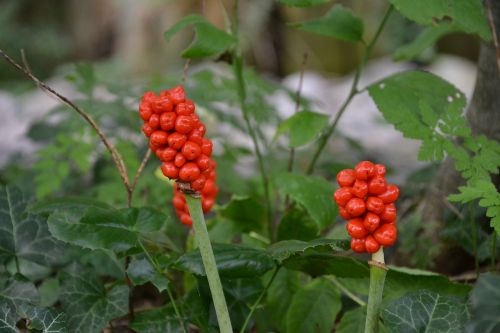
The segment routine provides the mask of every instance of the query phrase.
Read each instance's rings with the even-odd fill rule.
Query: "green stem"
[[[16,268],[16,272],[19,274],[21,274],[20,266],[18,257],[16,256],[14,256]]]
[[[491,270],[494,271],[496,270],[496,256],[497,250],[496,248],[497,234],[495,230],[493,230],[492,240],[491,257]]]
[[[219,328],[221,333],[231,333],[233,332],[220,278],[217,269],[215,258],[210,241],[208,232],[202,210],[200,198],[196,198],[188,194],[184,194],[193,223],[193,227],[195,232],[195,238],[200,251],[203,263],[214,303],[216,314],[218,320]]]
[[[361,72],[372,52],[373,48],[381,33],[393,9],[393,5],[390,5],[383,18],[374,36],[367,46],[362,60],[356,70],[354,79],[352,83],[350,91],[346,99],[337,113],[331,124],[326,131],[322,133],[319,139],[318,138],[319,143],[307,170],[307,174],[312,174],[319,158],[329,139],[334,132],[341,117],[354,97],[360,92],[357,87],[360,78]]]
[[[250,118],[246,103],[246,86],[243,73],[243,62],[239,43],[238,24],[238,0],[234,0],[234,15],[233,19],[232,32],[235,42],[233,54],[233,69],[235,74],[240,106],[247,129],[252,141],[257,158],[259,168],[261,175],[266,203],[266,207],[267,213],[269,238],[273,241],[274,235],[272,220],[271,200],[270,196],[269,183],[256,133],[251,124]]]
[[[271,278],[262,292],[258,298],[252,306],[250,311],[246,318],[244,323],[240,331],[241,333],[245,332],[250,320],[252,317],[254,312],[269,288],[273,282],[281,266],[277,266]]]
[[[175,300],[171,291],[168,285],[167,283],[166,288],[166,290],[175,312],[178,320],[181,326],[184,333],[188,333],[183,320],[184,316],[182,315],[181,314],[176,304]],[[141,240],[138,240],[139,244],[148,259],[158,274],[162,275],[163,273],[157,262],[154,260],[149,252],[146,248]]]
[[[477,235],[477,231],[475,223],[475,213],[474,206],[471,202],[470,206],[469,219],[471,231],[472,244],[473,250],[476,277],[479,276],[479,265],[478,256]]]
[[[385,267],[384,254],[382,246],[377,252],[372,255],[372,260],[370,263],[370,280],[369,293],[365,326],[365,333],[378,333],[378,328],[379,316],[384,286],[385,279],[387,271]]]
[[[327,276],[328,279],[332,282],[344,293],[352,300],[361,306],[366,306],[366,302],[365,302],[344,286],[336,277],[332,276]]]

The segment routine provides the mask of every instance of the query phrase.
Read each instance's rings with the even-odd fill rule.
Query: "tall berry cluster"
[[[388,247],[394,244],[397,236],[396,223],[396,208],[394,204],[399,195],[399,188],[392,184],[387,184],[385,177],[386,169],[383,164],[374,164],[368,161],[362,161],[353,169],[340,170],[336,178],[340,187],[334,194],[334,199],[339,207],[339,214],[348,221],[346,227],[347,231],[352,238],[351,243],[351,249],[356,252],[361,253],[367,252],[374,253],[378,251],[381,246]]]
[[[201,193],[205,203],[203,207],[205,212],[209,211],[212,206],[218,191],[215,185],[216,167],[215,161],[211,160],[212,148],[212,141],[204,137],[206,128],[195,113],[195,106],[194,102],[186,98],[182,85],[171,89],[161,91],[158,96],[153,92],[146,92],[142,97],[139,109],[139,113],[144,122],[142,129],[144,133],[149,139],[149,147],[162,162],[161,169],[164,175],[170,179],[189,184],[191,190]],[[188,212],[184,201],[184,205],[177,204],[176,209],[181,221],[186,224],[191,224],[189,215],[183,216]],[[182,197],[176,186],[176,193]]]

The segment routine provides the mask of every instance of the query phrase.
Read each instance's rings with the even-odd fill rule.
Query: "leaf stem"
[[[234,0],[234,7],[232,32],[235,42],[233,53],[233,67],[237,83],[236,81],[241,111],[249,134],[252,140],[255,151],[264,189],[264,193],[266,202],[266,206],[268,223],[269,238],[273,241],[274,237],[274,233],[272,219],[271,199],[270,197],[269,182],[265,168],[263,159],[255,131],[251,123],[249,114],[246,103],[246,86],[243,73],[243,62],[239,43],[238,26],[238,0]]]
[[[312,174],[319,158],[329,139],[334,132],[341,117],[354,97],[360,92],[357,87],[360,77],[363,68],[369,58],[376,43],[393,9],[393,5],[390,5],[385,14],[374,36],[367,46],[362,61],[357,67],[350,91],[346,99],[337,113],[330,126],[320,136],[318,146],[308,167],[307,174]]]
[[[253,314],[263,298],[272,284],[279,271],[281,267],[282,266],[277,266],[271,278],[268,282],[264,289],[259,296],[252,306],[249,313],[246,318],[244,323],[240,331],[241,333],[245,332],[251,318],[252,318]]]
[[[184,333],[188,332],[186,328],[183,320],[184,316],[182,315],[181,314],[176,304],[175,300],[171,291],[167,283],[166,285],[166,289],[168,296],[176,314],[178,320],[181,326]],[[163,273],[161,269],[158,265],[140,239],[137,241],[148,259],[155,269],[157,273],[163,275]]]
[[[328,279],[332,282],[344,293],[353,301],[361,306],[366,306],[366,302],[361,299],[348,289],[334,276],[327,276]]]
[[[220,331],[222,333],[231,333],[233,332],[220,278],[217,268],[215,259],[205,222],[202,210],[200,198],[194,197],[188,194],[184,194],[193,223],[193,227],[195,232],[195,238],[200,251],[203,263],[210,288],[218,322]]]
[[[370,279],[369,294],[367,308],[367,313],[365,325],[365,333],[378,333],[378,328],[379,316],[382,299],[385,280],[387,269],[385,265],[383,246],[377,252],[372,255],[372,260],[369,262],[370,266]]]

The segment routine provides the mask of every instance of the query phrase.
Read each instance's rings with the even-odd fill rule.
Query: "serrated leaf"
[[[313,250],[322,252],[339,253],[347,250],[349,246],[349,242],[345,240],[321,239],[317,239],[308,242],[297,240],[287,240],[278,242],[271,245],[268,249],[269,254],[279,263],[282,264],[286,260],[294,256],[303,255],[308,250]]]
[[[446,22],[451,21],[462,31],[473,34],[477,34],[486,41],[491,40],[491,35],[481,0],[423,0],[419,1],[407,0],[390,0],[396,9],[404,16],[420,24],[427,25],[433,25],[440,22]]]
[[[322,178],[311,176],[307,176],[291,173],[284,173],[276,176],[275,183],[278,190],[283,197],[289,196],[291,200],[301,205],[308,213],[317,224],[320,230],[322,230],[334,222],[337,212],[337,207],[331,199],[334,191],[333,186]]]
[[[67,273],[62,273],[62,280],[61,301],[63,309],[68,316],[68,326],[71,332],[90,333],[100,332],[107,324],[112,319],[125,315],[128,311],[129,288],[123,285],[119,285],[107,290],[97,276],[90,271],[75,266]]]
[[[414,332],[461,332],[467,317],[467,311],[465,303],[457,298],[449,296],[443,296],[437,293],[424,290],[409,293],[397,300],[391,302],[385,306],[381,313],[382,318],[388,331],[397,333]]]
[[[492,333],[500,331],[500,318],[499,314],[500,304],[500,275],[493,273],[486,273],[480,275],[471,293],[469,302],[470,304],[471,317],[466,326],[466,333]]]
[[[331,0],[278,0],[278,2],[282,3],[288,6],[295,7],[308,7],[315,6],[329,2]]]
[[[329,117],[326,115],[309,111],[302,111],[296,113],[292,116],[280,124],[274,137],[275,139],[285,133],[289,133],[289,146],[293,148],[299,147],[307,144],[313,141],[328,124]]]
[[[225,52],[234,42],[234,38],[225,32],[215,27],[211,24],[205,21],[203,17],[196,15],[190,15],[185,17],[165,32],[164,36],[167,41],[177,32],[190,25],[194,26],[195,34],[195,38],[188,48],[181,53],[182,57],[187,58],[196,58],[213,56]]]
[[[48,225],[53,236],[60,240],[86,248],[93,249],[104,249],[116,251],[125,251],[133,247],[137,246],[139,237],[145,234],[161,229],[168,217],[154,210],[147,208],[132,208],[119,210],[111,209],[103,209],[92,206],[82,217],[77,217],[65,211],[55,213],[49,216]]]
[[[361,19],[354,15],[350,9],[348,9],[341,5],[337,4],[330,9],[323,17],[300,23],[291,24],[291,26],[305,31],[327,36],[334,37],[343,40],[357,42],[362,40],[363,30],[363,23]]]
[[[136,260],[131,263],[128,268],[128,276],[134,285],[142,285],[148,282],[150,282],[161,292],[167,289],[169,282],[168,278],[162,274],[156,271],[149,261],[145,259],[139,259],[141,260]]]
[[[61,263],[63,251],[65,246],[50,235],[47,225],[46,218],[26,212],[28,201],[21,190],[15,187],[0,187],[0,260],[14,260],[14,258],[22,259],[42,265],[49,266]]]
[[[286,332],[286,314],[294,295],[301,287],[300,274],[301,273],[281,268],[276,276],[274,281],[269,288],[267,294],[267,299],[266,310],[272,314],[269,318],[273,327],[280,332]]]
[[[331,332],[335,321],[335,316],[341,309],[340,295],[333,283],[326,279],[319,278],[314,280],[303,288],[296,292],[288,310],[286,319],[287,323],[287,333],[294,333],[311,332],[326,333]]]
[[[455,32],[458,30],[453,24],[444,23],[435,25],[429,27],[424,30],[410,43],[406,45],[400,46],[394,53],[394,58],[396,61],[407,60],[411,60],[416,58],[424,51],[433,45],[442,37],[450,33]]]
[[[137,312],[131,322],[130,327],[134,330],[141,333],[174,333],[181,332],[182,330],[180,323],[171,304],[158,308]]]
[[[221,276],[227,278],[235,278],[254,277],[259,276],[275,267],[273,259],[265,250],[234,244],[213,244],[213,249],[218,270]],[[201,276],[205,276],[205,271],[200,254],[199,248],[180,257],[176,262],[174,267]]]

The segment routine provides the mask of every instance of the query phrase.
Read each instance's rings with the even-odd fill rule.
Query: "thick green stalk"
[[[369,262],[370,266],[370,280],[369,293],[365,326],[365,333],[378,333],[378,328],[379,316],[385,280],[387,269],[385,265],[383,249],[382,246],[377,253],[372,254],[372,261]]]
[[[218,322],[220,331],[222,333],[233,333],[228,310],[221,282],[217,268],[215,259],[208,232],[202,210],[201,199],[188,194],[184,194],[193,223],[193,227],[195,232],[195,238],[200,251],[203,263],[210,288]]]
[[[334,132],[341,117],[354,97],[360,92],[357,87],[363,67],[371,55],[373,48],[381,33],[393,9],[393,5],[390,5],[383,18],[374,36],[367,46],[365,53],[361,62],[357,68],[355,74],[350,91],[346,99],[337,113],[330,126],[320,136],[317,148],[307,170],[307,174],[312,174],[319,158],[329,139]]]
[[[269,288],[272,284],[281,266],[277,266],[271,278],[262,292],[258,298],[252,306],[250,311],[246,318],[244,323],[240,331],[241,333],[245,332],[249,322],[252,317],[254,312]]]
[[[261,175],[266,203],[269,237],[272,243],[274,237],[274,233],[272,221],[272,211],[268,177],[265,169],[264,162],[257,138],[257,135],[251,123],[249,114],[246,103],[246,86],[243,74],[243,60],[239,43],[238,20],[238,0],[234,0],[234,13],[232,29],[232,33],[235,40],[235,44],[233,54],[233,67],[235,75],[241,111],[249,134],[251,138],[257,158],[259,169]]]

